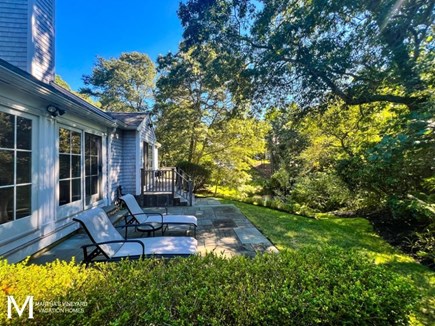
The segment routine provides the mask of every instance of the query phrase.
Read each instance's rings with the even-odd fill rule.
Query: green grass
[[[421,302],[415,310],[415,314],[410,317],[412,325],[435,325],[435,273],[429,269],[414,261],[414,259],[402,253],[388,244],[374,232],[372,227],[366,219],[360,218],[331,218],[318,220],[301,216],[294,215],[276,210],[230,200],[221,200],[222,204],[235,204],[249,220],[280,250],[294,250],[309,246],[336,246],[346,249],[354,248],[367,253],[373,257],[376,264],[384,264],[401,275],[408,276],[411,282],[419,289],[422,296]]]

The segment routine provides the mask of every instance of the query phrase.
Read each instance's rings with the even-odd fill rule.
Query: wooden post
[[[171,169],[172,173],[172,199],[174,199],[175,195],[175,179],[176,177],[175,168],[173,168]]]
[[[191,179],[188,180],[188,185],[189,201],[189,206],[192,206],[193,202],[193,183]]]

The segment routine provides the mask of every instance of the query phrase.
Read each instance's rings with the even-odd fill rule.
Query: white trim
[[[38,134],[39,128],[39,121],[38,116],[32,115],[11,109],[0,104],[0,111],[14,116],[28,119],[32,121],[32,131],[31,140],[32,138],[31,154],[31,214],[28,216],[4,223],[0,224],[0,239],[2,239],[2,243],[13,241],[14,238],[21,237],[34,232],[40,228],[40,223],[38,211],[39,204],[38,199],[38,183],[39,161],[37,155],[39,152],[39,138]],[[14,163],[14,176],[16,172],[16,163]],[[14,195],[14,208],[16,204],[16,198]],[[16,143],[16,139],[14,139],[14,143]],[[13,229],[12,233],[10,229]]]
[[[141,132],[136,130],[135,134],[136,148],[135,158],[136,156],[135,169],[135,177],[136,175],[135,182],[135,195],[140,195],[141,193],[141,165],[142,159],[141,155],[142,153],[141,149],[142,145],[141,136]]]

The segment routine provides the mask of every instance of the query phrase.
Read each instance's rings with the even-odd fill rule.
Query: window
[[[82,155],[81,133],[64,128],[59,128],[59,206],[60,206],[81,200],[82,197],[81,192],[82,187],[81,184],[81,172],[82,168],[81,153]]]
[[[102,167],[102,137],[91,134],[85,133],[85,178],[86,200],[86,204],[88,205],[92,203],[101,199],[101,189]]]
[[[153,153],[153,149],[152,145],[146,142],[143,142],[143,162],[144,168],[145,170],[149,170],[152,169],[152,165],[153,157],[152,158]]]
[[[12,221],[32,215],[31,191],[32,187],[32,120],[22,117],[2,112],[0,112],[0,211],[0,224]]]

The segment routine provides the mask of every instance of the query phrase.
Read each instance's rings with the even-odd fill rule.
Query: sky
[[[178,45],[182,37],[182,27],[176,13],[180,0],[76,0],[72,1],[56,0],[56,51],[55,56],[56,72],[75,90],[83,86],[82,75],[90,74],[98,56],[108,59],[119,57],[121,53],[126,52],[138,51],[148,54],[155,62],[159,54],[163,55],[170,51],[177,52]]]

